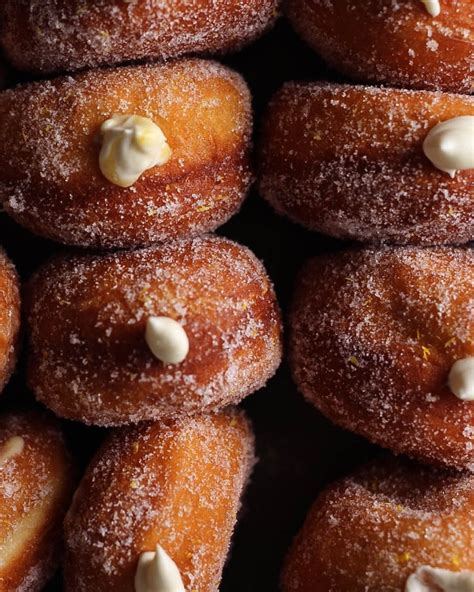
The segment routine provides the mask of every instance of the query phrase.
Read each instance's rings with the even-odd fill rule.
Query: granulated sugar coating
[[[0,246],[0,393],[10,376],[14,368],[16,358],[20,325],[20,302],[19,283],[15,269],[5,253]]]
[[[3,163],[0,172],[0,202],[13,218],[33,232],[68,244],[109,248],[139,246],[198,234],[215,229],[238,210],[251,181],[249,159],[252,125],[250,92],[241,76],[218,63],[201,60],[185,60],[164,65],[132,67],[88,72],[80,75],[25,85],[0,94],[0,159]],[[134,114],[149,118],[161,128],[173,153],[166,164],[147,171],[130,188],[122,188],[108,181],[101,173],[99,163],[101,125],[115,114]]]
[[[474,470],[474,402],[459,400],[447,387],[448,374],[455,361],[474,355],[474,251],[469,248],[407,248],[355,250],[314,259],[308,263],[300,275],[291,315],[290,360],[295,380],[302,393],[334,422],[396,452],[401,452],[430,462]]]
[[[457,572],[463,570],[474,570],[474,516],[472,510],[474,502],[474,478],[471,474],[450,472],[385,459],[329,487],[314,504],[288,556],[282,580],[284,592],[342,592],[404,592],[407,578],[421,566],[431,566]]]
[[[331,65],[342,73],[361,81],[372,81],[400,87],[470,93],[474,90],[473,60],[474,50],[474,13],[471,0],[441,0],[441,14],[434,18],[429,14],[421,0],[286,0],[286,11],[295,28],[305,41]]]
[[[304,84],[288,83],[274,98],[265,117],[261,143],[260,188],[262,195],[281,213],[309,228],[340,238],[371,242],[389,242],[403,244],[455,244],[474,240],[474,170],[459,171],[454,178],[436,168],[423,153],[423,142],[431,129],[440,122],[466,115],[474,115],[474,98],[453,94],[423,91],[412,91],[331,84]]]
[[[272,25],[277,15],[278,0],[70,0],[63,2],[56,0],[3,0],[0,10],[1,22],[0,40],[6,53],[17,68],[37,72],[73,71],[82,68],[114,64],[131,60],[172,58],[188,54],[208,54],[234,51],[259,36]]]
[[[262,265],[249,250],[226,239],[208,236],[147,249],[104,256],[67,256],[44,266],[33,279],[29,287],[26,306],[30,331],[29,382],[37,397],[59,415],[89,423],[107,426],[136,422],[147,419],[174,418],[217,409],[240,400],[264,385],[278,367],[281,357],[281,319],[273,288]],[[189,339],[190,349],[183,363],[166,366],[152,355],[145,340],[145,328],[149,316],[171,317],[182,325]]]
[[[115,431],[99,452],[89,468],[80,486],[66,520],[65,590],[72,592],[108,591],[127,592],[133,589],[133,580],[139,556],[142,552],[155,550],[157,544],[161,545],[179,568],[187,591],[217,592],[240,502],[240,497],[254,462],[253,437],[250,426],[241,412],[230,410],[216,415],[182,420],[174,423],[146,424]]]
[[[59,550],[62,531],[62,523],[74,486],[74,476],[62,436],[56,423],[46,415],[34,412],[2,413],[0,420],[0,590],[20,592],[39,592],[54,573],[59,563]]]

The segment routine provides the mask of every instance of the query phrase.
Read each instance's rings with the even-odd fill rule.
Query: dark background
[[[325,484],[377,453],[376,449],[357,437],[333,426],[303,400],[292,383],[286,363],[265,388],[248,398],[243,404],[253,421],[257,438],[257,453],[259,460],[244,498],[241,512],[220,592],[276,592],[282,560],[310,505]],[[277,216],[253,190],[240,213],[217,232],[250,247],[264,262],[275,284],[279,300],[285,313],[290,299],[295,276],[303,261],[310,256],[343,247],[342,243],[309,232]],[[243,74],[253,91],[256,122],[256,142],[263,109],[272,95],[286,80],[341,80],[322,63],[296,36],[282,19],[273,31],[247,49],[223,61]],[[30,235],[0,214],[0,242],[14,261],[23,280],[59,246]],[[76,423],[64,421],[64,429],[74,455],[83,468],[104,435],[104,430],[86,427]],[[22,356],[17,372],[8,386],[0,408],[31,403],[31,396],[26,389],[23,377],[24,360]],[[52,592],[61,590],[59,575],[47,590]]]

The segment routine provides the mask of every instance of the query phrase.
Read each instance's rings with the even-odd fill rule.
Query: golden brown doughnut
[[[266,115],[261,143],[260,188],[262,195],[281,213],[309,228],[340,238],[371,242],[393,242],[401,244],[458,244],[474,240],[474,169],[458,171],[453,178],[435,166],[428,158],[423,147],[425,140],[439,122],[459,121],[459,117],[470,116],[466,134],[471,130],[471,142],[463,150],[474,153],[474,98],[444,93],[373,88],[349,85],[289,83],[275,96]]]
[[[3,0],[0,9],[1,30],[0,40],[7,55],[17,68],[37,72],[69,71],[142,59],[167,59],[189,54],[208,54],[235,51],[259,36],[272,25],[277,14],[278,0],[108,0],[69,0],[65,3],[54,0]]]
[[[254,462],[252,431],[242,413],[230,410],[216,415],[180,420],[171,424],[152,423],[116,430],[95,457],[76,494],[65,523],[67,550],[65,564],[65,590],[73,592],[108,591],[113,588],[116,592],[143,591],[133,585],[141,554],[154,551],[159,544],[179,569],[186,591],[217,592],[240,502],[240,497]],[[165,588],[180,591],[179,587]]]
[[[30,331],[29,382],[38,399],[61,416],[97,425],[117,425],[149,419],[174,418],[217,409],[238,401],[264,385],[279,365],[281,354],[281,320],[273,288],[262,265],[248,249],[222,238],[208,236],[141,250],[101,256],[68,256],[45,265],[36,275],[29,286],[26,307]],[[171,342],[180,350],[184,338],[190,348],[177,360],[165,363],[153,354],[146,337],[150,319],[165,317],[172,326]]]
[[[388,463],[386,459],[363,468],[351,476],[332,485],[323,492],[313,506],[287,557],[282,579],[282,592],[389,592],[435,592],[439,590],[473,590],[466,583],[474,584],[474,517],[474,476],[470,474],[443,471],[394,460]],[[463,587],[437,587],[432,578],[436,577],[465,578]],[[427,587],[415,587],[417,573]],[[431,571],[425,566],[449,572]]]
[[[441,0],[441,13],[435,17],[430,15],[422,0],[363,0],[286,0],[286,12],[296,30],[309,45],[314,49],[332,66],[341,72],[358,80],[378,82],[400,87],[470,93],[474,90],[473,60],[474,50],[474,13],[471,0]]]
[[[138,246],[199,234],[216,228],[238,210],[250,184],[249,154],[251,130],[251,107],[249,90],[240,75],[216,63],[200,60],[185,60],[160,66],[140,66],[88,72],[77,76],[30,84],[0,93],[0,201],[14,219],[35,233],[69,244],[110,248]],[[101,135],[101,126],[118,114],[145,117],[164,134],[171,153],[165,163],[147,170],[129,187],[119,186],[105,177],[99,164],[105,140]]]
[[[474,250],[469,248],[405,248],[355,250],[312,259],[301,272],[291,313],[290,360],[295,380],[302,393],[334,422],[396,452],[401,452],[431,463],[474,469]]]
[[[16,272],[13,265],[7,257],[4,251],[0,247],[0,393],[8,380],[14,368],[17,353],[20,324],[20,304],[19,283]]]
[[[55,421],[44,413],[30,412],[11,412],[0,415],[0,592],[23,591],[32,592],[41,591],[58,566],[62,529],[62,521],[72,494],[75,476],[61,433]]]

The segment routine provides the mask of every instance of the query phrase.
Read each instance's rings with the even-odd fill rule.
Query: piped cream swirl
[[[103,123],[101,127],[102,146],[99,158],[99,163],[102,174],[113,184],[126,188],[132,186],[144,172],[156,166],[164,165],[170,159],[172,151],[163,132],[159,126],[150,119],[136,115],[115,115]]]

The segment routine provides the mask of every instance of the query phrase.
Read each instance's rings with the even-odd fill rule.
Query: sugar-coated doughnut
[[[316,500],[288,555],[282,577],[282,592],[332,592],[336,591],[365,592],[466,592],[474,589],[474,479],[471,474],[450,472],[398,461],[379,461],[332,485]]]
[[[231,410],[219,414],[185,419],[170,423],[150,423],[116,430],[97,454],[79,487],[65,522],[67,552],[65,562],[65,590],[72,592],[107,592],[112,588],[118,592],[163,590],[217,592],[240,502],[240,498],[254,461],[252,430],[242,413]]]
[[[20,323],[20,304],[19,283],[16,272],[13,265],[7,257],[4,251],[0,247],[0,393],[12,373],[15,364],[17,352]]]
[[[45,265],[33,279],[29,287],[26,306],[30,331],[29,382],[37,397],[60,416],[100,425],[117,425],[149,419],[173,418],[217,409],[240,400],[263,385],[279,365],[281,354],[281,320],[273,288],[262,265],[248,249],[222,238],[208,236],[141,250],[100,256],[68,256]]]
[[[42,412],[15,412],[0,414],[0,592],[23,591],[32,592],[41,591],[58,566],[62,534],[62,522],[72,495],[75,474],[60,431],[54,420]]]
[[[216,228],[237,211],[247,191],[251,178],[249,163],[251,127],[251,101],[247,86],[238,74],[219,64],[202,60],[185,60],[158,66],[140,66],[88,72],[83,74],[30,84],[0,93],[0,202],[14,219],[36,233],[67,244],[108,248],[138,246],[199,234]]]
[[[439,15],[430,14],[431,7],[423,0],[407,0],[403,2],[395,0],[338,0],[286,0],[286,11],[293,25],[302,38],[332,66],[343,73],[361,81],[374,81],[402,87],[470,93],[474,90],[473,58],[474,50],[474,13],[472,9],[472,0],[441,0]]]
[[[260,174],[260,189],[263,196],[281,213],[309,228],[340,238],[371,242],[393,242],[401,244],[455,244],[474,240],[474,98],[446,93],[373,88],[349,85],[289,83],[275,96],[266,115],[261,143]],[[448,142],[450,147],[449,154],[441,152]],[[438,134],[440,123],[445,125]]]
[[[405,453],[432,463],[474,469],[474,250],[469,248],[428,248],[404,247],[398,248],[356,250],[316,258],[307,263],[299,278],[290,319],[290,361],[295,380],[302,393],[334,422],[396,452]]]
[[[17,68],[37,72],[73,71],[81,68],[115,64],[132,60],[173,58],[187,54],[207,54],[233,51],[250,42],[269,28],[277,16],[278,0],[172,0],[69,0],[65,3],[54,0],[3,0],[0,9],[0,40],[7,55]]]

